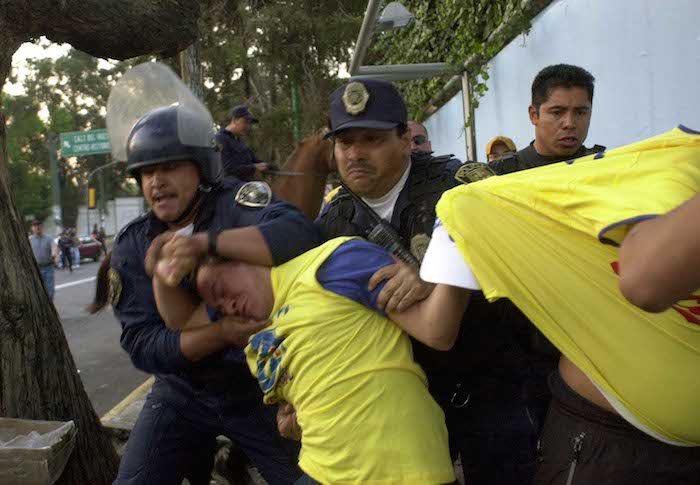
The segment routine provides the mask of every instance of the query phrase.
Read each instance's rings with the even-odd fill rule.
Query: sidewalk
[[[145,403],[146,398],[154,382],[154,377],[150,377],[101,418],[101,423],[111,434],[119,456],[122,456],[130,434]],[[219,443],[215,468],[210,485],[227,485],[234,483],[220,476],[216,471],[225,469],[226,461],[231,443],[227,438],[220,436],[216,439]],[[254,468],[248,468],[252,480],[249,485],[266,485],[266,483]],[[240,480],[235,482],[240,485]],[[183,485],[187,484],[186,479]]]

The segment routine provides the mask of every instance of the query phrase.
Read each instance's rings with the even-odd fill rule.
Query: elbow
[[[651,282],[639,278],[629,277],[620,277],[620,290],[624,297],[632,304],[647,312],[654,313],[659,313],[665,311],[673,302],[666,302],[659,293],[657,286]]]
[[[435,335],[427,338],[423,340],[423,343],[435,350],[442,351],[447,351],[451,350],[454,346],[456,342],[456,335]]]

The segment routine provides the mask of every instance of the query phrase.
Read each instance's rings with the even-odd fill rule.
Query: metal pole
[[[379,15],[379,10],[383,0],[369,0],[355,48],[351,62],[349,71],[351,75],[356,74],[358,69],[362,63],[368,47],[371,38],[373,34],[377,19]]]
[[[58,220],[62,220],[61,209],[60,181],[59,179],[57,154],[58,136],[53,133],[49,133],[47,138],[48,146],[52,192],[52,207],[53,221],[54,225]]]
[[[88,229],[88,235],[90,234],[89,219],[89,192],[90,180],[95,173],[118,163],[122,163],[122,161],[114,161],[96,168],[88,173],[87,180],[87,188],[86,211],[86,217]]]
[[[471,105],[471,88],[467,72],[462,73],[462,92],[464,115],[465,123],[469,123],[469,125],[465,127],[466,134],[467,154],[468,160],[475,162],[477,161],[475,128],[475,119],[474,112]]]

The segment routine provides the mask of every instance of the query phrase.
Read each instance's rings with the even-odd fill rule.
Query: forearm
[[[273,266],[273,261],[272,254],[268,245],[262,233],[257,227],[251,226],[222,231],[218,236],[216,244],[217,254],[222,257],[236,260],[256,265],[267,266]]]
[[[199,301],[190,293],[179,286],[170,287],[165,284],[155,275],[152,281],[154,294],[157,308],[163,320],[168,328],[175,330],[181,330],[185,328],[199,306]]]
[[[656,219],[645,221],[636,225],[622,243],[619,254],[620,274],[620,287],[623,294],[629,301],[647,311],[660,312],[691,294],[700,287],[700,226],[697,219],[700,212],[700,194],[669,213]]]
[[[182,331],[180,337],[180,348],[183,355],[191,362],[196,362],[212,354],[223,350],[228,344],[224,336],[221,322],[212,322],[210,324],[187,329]]]
[[[440,350],[449,350],[454,344],[458,335],[462,317],[469,301],[470,291],[465,289],[447,285],[439,284],[434,288],[429,297],[413,305],[403,312],[390,312],[389,317],[410,335],[430,347]]]

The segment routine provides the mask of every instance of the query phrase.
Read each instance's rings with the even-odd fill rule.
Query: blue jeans
[[[50,301],[53,301],[55,292],[54,273],[54,268],[53,264],[48,266],[40,267],[42,278],[49,297]]]
[[[297,443],[283,438],[278,433],[276,423],[276,407],[263,405],[261,401],[243,406],[229,403],[213,395],[187,395],[165,381],[157,378],[129,438],[114,485],[180,485],[185,477],[193,485],[209,485],[216,435],[226,435],[244,452],[266,481],[271,485],[283,485],[292,484],[302,475],[297,465],[299,448]]]

